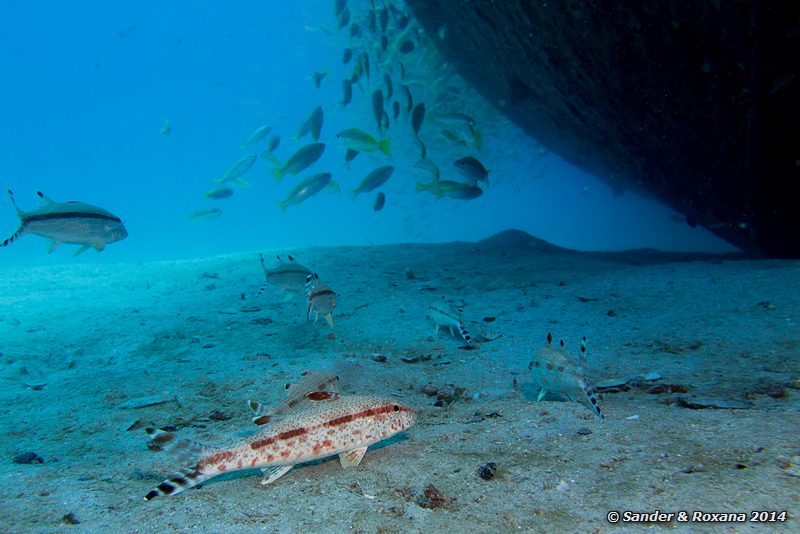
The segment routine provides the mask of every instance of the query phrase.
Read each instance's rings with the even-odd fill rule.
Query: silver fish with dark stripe
[[[106,245],[126,238],[128,233],[120,218],[102,208],[78,201],[56,202],[40,192],[35,192],[43,202],[41,207],[26,212],[21,210],[16,204],[13,193],[9,188],[8,194],[20,220],[20,225],[16,232],[0,243],[0,247],[6,247],[26,233],[34,234],[47,238],[51,241],[49,252],[53,252],[61,243],[81,245],[74,255],[78,255],[91,247],[101,252]]]

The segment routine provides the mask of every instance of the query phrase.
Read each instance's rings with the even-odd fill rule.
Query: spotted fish
[[[20,225],[16,232],[0,243],[0,247],[6,247],[26,233],[38,235],[49,239],[51,243],[49,250],[51,253],[62,243],[81,245],[74,255],[80,254],[91,247],[101,252],[107,244],[125,239],[128,233],[120,218],[102,208],[78,201],[56,202],[37,190],[36,194],[43,202],[39,208],[24,212],[16,204],[13,193],[9,188],[8,194],[12,204],[20,220]]]
[[[224,473],[260,468],[265,476],[262,485],[274,482],[298,464],[338,455],[343,468],[358,466],[369,446],[407,429],[416,422],[416,414],[412,409],[389,399],[370,396],[341,396],[328,393],[316,396],[322,399],[308,407],[287,413],[285,417],[274,420],[253,436],[219,447],[209,447],[184,439],[179,439],[172,433],[148,427],[151,449],[168,449],[185,465],[145,495],[147,502],[159,496],[176,494]]]
[[[552,347],[552,335],[548,332],[545,346],[535,355],[529,366],[532,372],[532,378],[541,388],[537,399],[537,403],[549,392],[563,395],[573,402],[578,402],[574,395],[579,391],[585,396],[597,416],[604,418],[603,414],[599,407],[595,391],[589,384],[582,364],[585,360],[586,346],[584,337],[581,344],[581,357],[577,358],[570,355],[564,350],[564,343],[562,339],[557,348]]]
[[[308,276],[306,280],[306,291],[308,306],[307,319],[311,318],[313,312],[316,322],[321,314],[332,329],[333,327],[333,318],[332,314],[336,306],[336,293],[327,285],[319,281],[319,276],[315,273]]]
[[[287,255],[287,261],[277,255],[278,265],[271,268],[267,267],[264,260],[263,255],[259,254],[261,265],[267,279],[258,292],[257,296],[260,296],[269,284],[277,286],[281,292],[285,293],[284,301],[287,301],[305,292],[305,286],[307,277],[313,273],[310,269],[296,262],[292,255]]]
[[[256,401],[247,401],[254,414],[253,422],[257,425],[264,425],[274,418],[282,416],[290,411],[298,409],[315,401],[329,393],[339,393],[339,379],[336,375],[320,371],[306,371],[301,374],[302,378],[297,382],[285,385],[286,397],[284,401],[275,408],[271,410],[266,406]]]
[[[468,346],[473,344],[471,336],[462,322],[458,310],[454,309],[444,298],[429,305],[428,316],[433,322],[435,327],[434,335],[438,335],[440,329],[444,327],[449,329],[451,336],[455,335],[454,330],[456,328]]]

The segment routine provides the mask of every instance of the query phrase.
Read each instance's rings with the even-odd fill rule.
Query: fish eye
[[[399,406],[395,404],[394,406],[393,404],[393,410],[394,412],[398,412],[400,411],[400,407]]]

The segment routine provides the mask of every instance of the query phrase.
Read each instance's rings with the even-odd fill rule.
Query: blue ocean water
[[[484,138],[484,148],[439,142],[437,126],[428,119],[419,135],[429,143],[429,157],[441,167],[443,177],[457,178],[451,161],[468,154],[478,157],[491,172],[483,197],[467,202],[415,192],[415,181],[429,178],[412,167],[419,157],[406,112],[387,131],[394,149],[392,159],[366,154],[345,166],[345,149],[334,134],[345,128],[359,128],[377,136],[371,105],[371,92],[383,86],[382,73],[389,72],[397,85],[402,81],[396,64],[372,65],[371,79],[354,88],[353,103],[342,107],[342,80],[351,75],[355,61],[342,65],[342,50],[352,45],[347,28],[339,30],[331,1],[271,2],[243,1],[224,5],[212,1],[113,2],[91,1],[76,3],[44,1],[0,5],[0,30],[4,36],[0,67],[6,81],[0,89],[3,127],[0,131],[0,183],[14,190],[23,210],[37,206],[36,189],[58,201],[79,200],[102,206],[122,218],[131,235],[100,254],[90,251],[79,258],[83,262],[184,258],[259,249],[321,245],[479,240],[507,228],[518,228],[559,245],[587,250],[651,247],[672,250],[731,251],[730,247],[702,229],[693,229],[667,207],[631,191],[615,197],[609,186],[545,152],[464,85],[457,109],[473,116]],[[282,139],[276,155],[282,161],[312,139],[293,140],[300,125],[318,104],[325,111],[321,141],[328,145],[323,158],[307,171],[276,184],[270,173],[272,164],[261,158],[245,177],[253,186],[236,188],[233,198],[212,201],[203,196],[238,158],[264,147],[246,150],[241,147],[253,130],[268,124]],[[418,102],[427,99],[429,117],[434,108],[433,83],[445,70],[430,58],[435,51],[417,50],[405,60],[407,81]],[[72,262],[73,245],[46,256],[47,244],[40,237],[26,236],[2,253],[4,264]],[[303,177],[322,171],[331,172],[342,193],[324,192],[282,213],[277,204]],[[374,192],[352,199],[349,193],[373,167],[391,163],[397,170],[384,188],[388,202],[381,212],[373,212]],[[19,223],[9,202],[0,201],[0,230],[10,235]],[[199,225],[186,220],[189,213],[212,208],[223,209],[222,217]],[[329,71],[318,90],[313,84],[313,72]],[[349,2],[354,20],[368,2]]]

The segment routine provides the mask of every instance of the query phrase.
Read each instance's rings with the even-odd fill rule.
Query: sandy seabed
[[[672,521],[644,525],[683,531],[798,531],[800,489],[800,263],[637,252],[583,253],[560,249],[518,232],[507,232],[480,243],[325,248],[265,252],[265,256],[288,252],[317,272],[339,295],[333,331],[323,320],[307,322],[304,298],[286,302],[272,289],[256,297],[264,278],[256,253],[173,262],[14,268],[0,267],[0,350],[2,357],[0,400],[0,532],[580,532],[640,531],[643,525],[606,520],[610,511],[747,513],[747,522],[704,523]],[[229,474],[182,493],[145,502],[142,497],[177,466],[167,454],[149,451],[144,427],[174,425],[179,435],[210,444],[254,432],[247,399],[279,404],[286,384],[308,369],[329,370],[339,375],[343,393],[386,395],[416,409],[418,424],[369,450],[359,468],[343,470],[335,458],[296,468],[272,485],[262,487],[258,470]],[[549,332],[565,341],[567,351],[577,353],[582,335],[587,337],[589,381],[608,386],[600,402],[606,418],[600,421],[587,406],[548,396],[538,404],[528,365]],[[479,342],[473,351],[443,330],[436,336],[426,316],[428,305],[444,296],[463,310],[464,324]],[[759,523],[749,520],[752,511],[788,512],[785,522]],[[477,472],[490,461],[497,465],[494,477],[484,481]],[[656,380],[624,380],[656,372]]]

